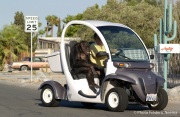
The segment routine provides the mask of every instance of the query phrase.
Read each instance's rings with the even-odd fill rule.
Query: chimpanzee
[[[82,41],[74,45],[72,49],[71,48],[70,59],[70,64],[71,68],[73,68],[71,72],[73,74],[85,73],[86,75],[87,80],[90,88],[100,88],[96,83],[95,85],[94,79],[94,75],[98,74],[97,73],[94,68],[91,62],[90,61],[89,57],[90,53],[90,46],[88,42],[86,41]]]

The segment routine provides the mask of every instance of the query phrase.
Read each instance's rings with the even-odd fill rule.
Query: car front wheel
[[[115,87],[117,88],[113,88],[109,90],[106,96],[105,101],[107,105],[109,110],[112,111],[118,111],[122,112],[127,108],[128,104],[128,96],[124,89],[123,89],[119,87]]]
[[[167,93],[164,89],[160,88],[157,95],[157,101],[150,104],[148,104],[148,107],[152,110],[162,110],[167,106],[168,102],[168,97]]]

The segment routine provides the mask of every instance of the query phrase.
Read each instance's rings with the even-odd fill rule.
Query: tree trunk
[[[51,27],[51,37],[53,37],[53,24]]]
[[[57,37],[60,37],[61,33],[60,35],[61,30],[61,26],[60,22],[61,22],[59,17],[58,21],[57,25],[58,23],[58,25]]]
[[[48,35],[48,26],[47,24],[46,31],[46,38]]]
[[[49,28],[49,22],[47,22],[46,33],[46,38],[48,36]]]

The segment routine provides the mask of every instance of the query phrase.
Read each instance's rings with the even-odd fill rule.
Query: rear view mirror
[[[150,59],[154,59],[154,55],[150,55]]]

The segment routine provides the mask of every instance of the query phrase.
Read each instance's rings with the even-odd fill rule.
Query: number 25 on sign
[[[38,32],[38,16],[26,16],[25,19],[25,32]]]

